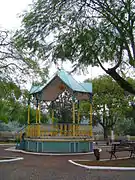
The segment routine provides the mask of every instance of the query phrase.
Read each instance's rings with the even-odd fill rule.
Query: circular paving
[[[0,180],[22,180],[26,179],[39,180],[83,180],[81,179],[90,180],[90,179],[97,180],[128,180],[134,180],[135,178],[135,171],[121,171],[115,170],[117,171],[111,170],[93,170],[84,168],[77,166],[74,165],[68,162],[69,159],[76,160],[74,159],[91,160],[95,160],[95,159],[94,155],[90,155],[74,156],[38,156],[27,154],[21,154],[21,156],[25,159],[22,161],[17,161],[10,163],[0,163]],[[20,153],[16,152],[5,151],[4,147],[0,146],[0,155],[3,156],[8,156],[13,157],[17,156],[20,157]],[[107,153],[103,150],[101,153],[101,157],[105,159],[105,158],[109,158],[109,154]],[[124,152],[119,154],[119,157],[128,156],[128,153]],[[7,148],[9,148],[9,146],[6,147]]]

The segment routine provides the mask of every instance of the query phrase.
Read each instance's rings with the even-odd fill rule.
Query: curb
[[[135,167],[115,167],[101,166],[90,166],[84,165],[74,162],[75,160],[74,161],[72,160],[68,160],[68,162],[77,166],[88,169],[95,170],[108,170],[123,171],[135,171]],[[118,160],[121,159],[129,159],[129,157],[126,157],[122,158],[118,158]],[[101,159],[103,160],[99,160],[102,161],[107,161],[111,159]],[[80,162],[85,160],[76,160],[76,161],[80,161]]]
[[[11,157],[11,159],[6,159],[0,160],[0,163],[7,162],[12,162],[21,160],[25,159],[23,157],[19,157],[17,158]],[[10,158],[10,157],[9,156],[9,158]]]
[[[9,143],[5,144],[0,144],[0,146],[11,146],[15,145],[15,143],[11,144],[13,143],[7,144]]]
[[[44,153],[30,152],[22,150],[18,150],[13,147],[9,148],[4,150],[7,150],[5,151],[18,152],[26,154],[35,155],[50,156],[69,156],[84,155],[90,155],[95,154],[93,152],[81,153],[61,153],[63,154],[55,153]],[[101,152],[101,149],[100,150]]]

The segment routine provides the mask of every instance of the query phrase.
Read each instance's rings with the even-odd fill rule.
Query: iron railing
[[[38,137],[43,138],[47,136],[63,136],[67,137],[72,136],[90,136],[90,125],[86,124],[71,124],[63,123],[60,123],[56,124],[32,124],[27,126],[25,131],[26,133],[26,137],[34,138]]]

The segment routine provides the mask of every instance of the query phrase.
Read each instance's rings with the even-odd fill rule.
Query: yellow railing
[[[90,125],[74,124],[31,124],[33,125],[28,125],[26,129],[26,137],[30,137],[33,138],[37,137],[44,138],[46,136],[90,136]]]

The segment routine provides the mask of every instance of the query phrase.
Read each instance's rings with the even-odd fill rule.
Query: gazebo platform
[[[73,138],[68,137],[64,138],[66,137],[47,137],[43,139],[39,138],[34,139],[30,138],[26,138],[24,144],[25,142],[25,150],[28,151],[33,152],[37,152],[44,153],[42,152],[59,153],[79,153],[92,152],[93,148],[92,146],[93,142],[94,141],[90,138],[88,138],[72,137]]]
[[[92,122],[92,83],[78,83],[70,74],[63,70],[59,70],[44,86],[32,86],[30,92],[30,96],[36,99],[36,123],[31,125],[30,120],[30,100],[28,103],[28,126],[20,133],[21,137],[20,145],[16,147],[27,151],[35,152],[68,153],[76,153],[93,152],[93,145]],[[73,118],[72,123],[54,123],[54,110],[53,105],[51,110],[52,112],[52,124],[42,124],[40,120],[40,102],[46,102],[48,101],[53,103],[60,94],[64,92],[64,91],[68,91],[72,97],[72,116]],[[80,118],[80,114],[79,103],[81,100],[85,100],[89,101],[90,105],[89,122],[88,124],[81,124]],[[78,102],[77,113],[75,110],[76,106]],[[25,137],[22,136],[23,132],[25,132]],[[77,114],[77,119],[75,118]]]

